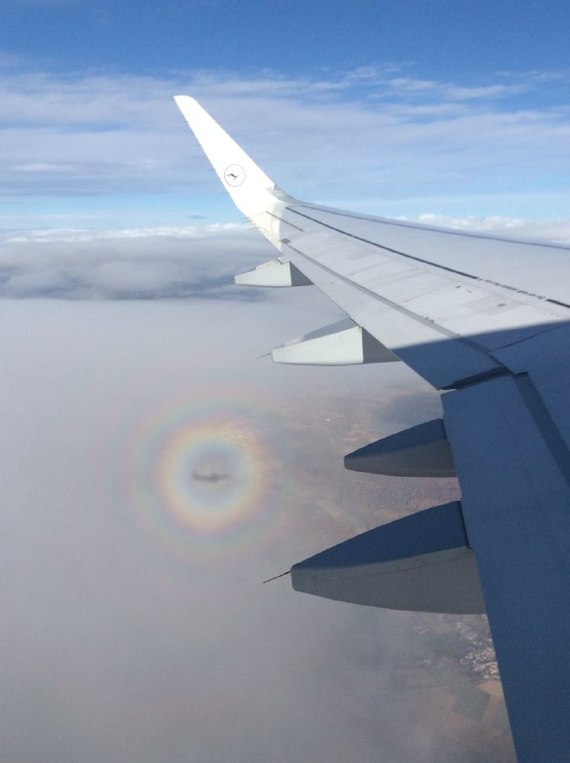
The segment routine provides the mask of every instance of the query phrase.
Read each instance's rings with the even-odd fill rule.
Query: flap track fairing
[[[302,286],[311,285],[312,282],[292,263],[275,259],[257,266],[255,269],[235,276],[233,281],[239,285],[267,287],[279,287]]]
[[[309,365],[351,365],[367,363],[392,362],[399,360],[396,356],[379,342],[368,332],[350,319],[344,319],[307,334],[273,350],[272,355],[273,361],[279,363]]]
[[[410,428],[377,441],[361,448],[345,456],[344,462],[347,469],[363,472],[395,476],[418,477],[455,477],[455,471],[451,450],[447,439],[442,419],[436,419]]]
[[[425,510],[371,530],[335,546],[293,566],[291,570],[293,589],[340,601],[399,610],[454,613],[483,613],[485,609],[475,557],[468,545],[460,504],[455,502]]]

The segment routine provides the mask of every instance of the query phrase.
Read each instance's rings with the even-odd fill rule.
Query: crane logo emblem
[[[232,187],[238,187],[244,182],[245,178],[245,173],[244,169],[240,166],[236,164],[232,164],[227,167],[224,172],[224,180],[226,184]]]

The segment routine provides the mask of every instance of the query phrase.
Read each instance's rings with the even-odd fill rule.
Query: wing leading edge
[[[193,99],[177,95],[177,103],[234,202],[280,252],[274,262],[241,277],[241,283],[278,286],[315,284],[349,315],[350,322],[308,335],[273,357],[281,362],[384,362],[399,358],[442,393],[443,419],[372,444],[346,457],[346,467],[378,473],[429,476],[457,474],[462,501],[423,511],[349,540],[292,567],[292,581],[297,589],[340,600],[385,607],[462,612],[488,611],[519,761],[555,762],[570,760],[570,665],[565,650],[570,618],[570,414],[566,401],[570,340],[570,248],[452,231],[376,218],[369,218],[300,202],[281,191]],[[376,344],[366,353],[363,336]]]

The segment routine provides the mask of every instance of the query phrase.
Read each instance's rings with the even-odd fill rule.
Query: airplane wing
[[[570,662],[566,653],[570,618],[570,406],[567,399],[570,374],[570,247],[446,230],[350,213],[302,202],[282,192],[192,97],[176,96],[176,102],[235,204],[279,251],[276,259],[236,278],[237,283],[267,286],[298,286],[313,284],[344,310],[348,318],[273,351],[276,362],[330,364],[402,361],[441,393],[443,417],[363,447],[345,458],[347,468],[376,473],[426,477],[458,475],[462,500],[428,509],[357,536],[292,567],[293,586],[299,590],[343,601],[393,608],[451,612],[487,612],[489,619],[519,761],[570,761]]]

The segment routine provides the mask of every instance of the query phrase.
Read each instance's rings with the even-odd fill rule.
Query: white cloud
[[[481,218],[471,217],[452,217],[434,214],[424,214],[413,220],[418,222],[436,226],[498,234],[510,238],[531,239],[563,244],[570,244],[570,219],[562,220],[529,220],[518,218],[503,218],[499,216],[492,216]]]
[[[4,411],[1,441],[3,521],[6,533],[0,564],[3,586],[2,714],[0,724],[4,755],[8,760],[101,762],[212,761],[372,761],[388,749],[393,763],[418,759],[431,763],[442,760],[421,722],[442,718],[441,695],[451,702],[455,694],[445,688],[451,674],[458,689],[470,686],[457,663],[418,673],[420,660],[431,660],[434,649],[415,632],[430,633],[434,619],[353,608],[294,593],[287,579],[263,587],[261,581],[315,551],[435,497],[433,485],[427,495],[415,483],[351,474],[341,467],[348,426],[353,438],[373,438],[386,429],[387,403],[400,400],[400,412],[387,421],[396,428],[410,416],[410,389],[395,370],[331,369],[285,369],[254,359],[260,349],[315,318],[315,296],[300,289],[287,293],[288,311],[283,304],[157,303],[89,303],[46,301],[4,303],[0,337],[4,369],[0,381]],[[167,454],[222,438],[230,423],[251,436],[252,484],[247,513],[228,533],[210,532],[192,520],[192,481],[175,472]],[[431,415],[434,404],[412,397],[416,413]],[[186,496],[187,520],[176,514],[176,500]],[[423,678],[420,691],[406,689],[419,675]]]
[[[273,250],[256,232],[246,226],[219,226],[103,231],[42,231],[11,233],[0,239],[0,297],[14,298],[105,299],[176,299],[193,297],[238,300],[258,300],[263,298],[264,291],[236,289],[233,285],[233,275],[256,265],[264,257],[273,258]]]
[[[463,101],[478,101],[487,102],[518,95],[531,89],[531,82],[526,82],[493,84],[481,86],[458,86],[451,83],[416,79],[408,77],[394,77],[385,83],[399,95],[405,95],[453,103]]]

